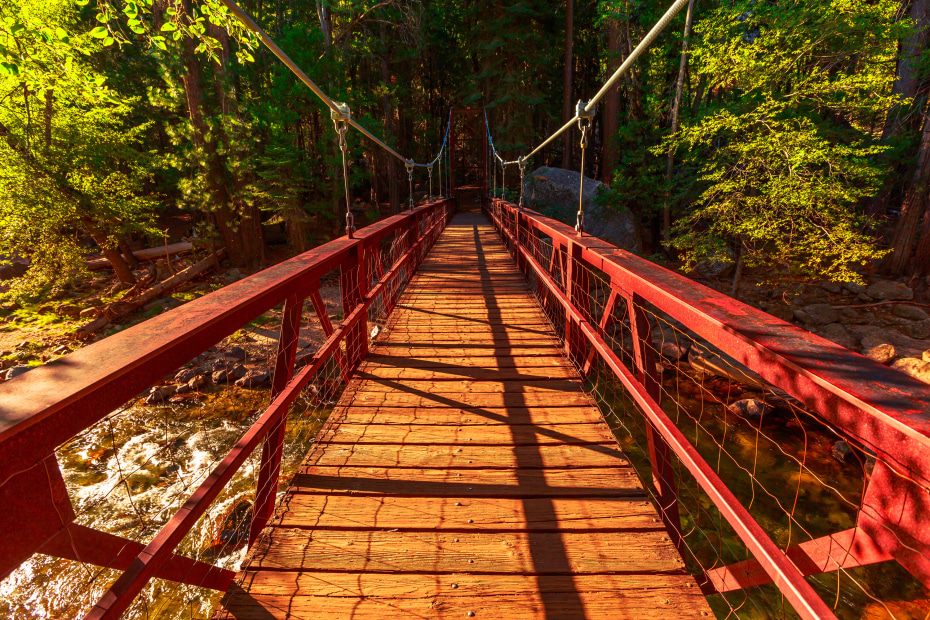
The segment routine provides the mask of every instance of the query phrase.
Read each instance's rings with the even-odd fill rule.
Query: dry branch
[[[89,323],[78,328],[74,334],[77,339],[85,339],[111,322],[133,311],[166,292],[190,280],[213,267],[218,265],[225,255],[225,249],[221,249],[193,265],[171,277],[153,286],[138,296],[131,299],[124,298],[108,305],[99,317]]]

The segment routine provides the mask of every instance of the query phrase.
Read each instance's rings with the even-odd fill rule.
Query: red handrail
[[[0,579],[36,551],[62,548],[67,555],[73,545],[47,545],[61,534],[93,536],[112,545],[132,548],[136,558],[87,617],[118,617],[152,576],[178,574],[172,566],[190,567],[191,561],[172,552],[253,449],[277,427],[292,402],[344,339],[354,340],[343,365],[347,373],[353,372],[367,349],[367,309],[378,296],[396,289],[395,281],[401,270],[414,271],[447,222],[453,202],[441,200],[404,212],[312,250],[38,368],[0,385],[0,522]],[[54,454],[54,449],[219,341],[283,301],[287,302],[275,372],[272,403],[150,544],[144,548],[118,537],[102,538],[97,530],[73,527],[74,516]],[[289,381],[293,368],[299,314],[305,298],[317,291],[320,277],[340,266],[343,272],[345,320],[334,330],[308,365]],[[366,259],[371,251],[380,254],[380,242],[394,232],[407,232],[405,251],[369,292]],[[262,472],[276,482],[281,446],[263,452]],[[219,587],[231,584],[231,572],[217,570]],[[199,575],[214,568],[194,561]],[[99,550],[93,557],[98,563],[107,559]],[[255,514],[270,512],[256,505]],[[355,279],[349,291],[347,279]]]
[[[633,307],[647,301],[798,400],[855,442],[874,452],[878,458],[858,519],[855,545],[846,534],[832,537],[832,548],[849,539],[848,566],[895,559],[925,584],[930,586],[930,532],[924,523],[930,511],[930,390],[927,385],[596,238],[578,235],[570,226],[500,199],[490,199],[486,211],[527,276],[533,271],[538,281],[566,311],[566,340],[570,355],[580,366],[585,354],[575,354],[569,334],[580,333],[628,390],[658,434],[659,449],[652,465],[657,482],[666,483],[661,448],[671,449],[694,476],[756,558],[756,562],[780,588],[803,617],[833,617],[801,576],[814,570],[799,571],[796,560],[805,550],[792,546],[787,556],[769,539],[662,411],[649,387],[648,366],[637,359],[639,378],[635,378],[604,340],[588,309],[576,299],[588,283],[568,265],[564,293],[526,244],[549,237],[553,246],[584,269],[601,271],[611,283],[611,305],[618,294],[629,301],[633,329],[644,320],[634,315]],[[707,576],[711,592],[727,567]],[[674,540],[677,526],[666,523]],[[744,565],[737,577],[752,571]]]

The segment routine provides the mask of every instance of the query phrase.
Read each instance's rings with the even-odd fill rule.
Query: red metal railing
[[[836,617],[804,576],[895,560],[925,586],[930,586],[930,395],[927,385],[600,240],[577,234],[571,227],[508,202],[491,198],[485,209],[523,273],[537,284],[537,296],[563,337],[567,355],[586,375],[598,358],[643,414],[654,488],[652,492],[671,538],[685,555],[676,472],[686,469],[752,555],[752,559],[723,566],[700,566],[697,580],[707,594],[732,591],[772,582],[803,618]],[[839,434],[876,460],[859,507],[855,528],[780,549],[660,405],[660,384],[646,307],[656,308],[651,323],[661,313],[685,326],[697,338],[701,338],[797,400]],[[622,349],[606,335],[618,312],[632,337],[632,355],[625,359]],[[597,279],[608,289],[595,304],[590,293]],[[595,317],[595,305],[603,311]]]
[[[448,222],[452,201],[443,199],[387,219],[312,250],[80,350],[0,385],[0,579],[6,576],[33,553],[39,552],[124,571],[86,618],[118,618],[152,577],[158,577],[222,591],[232,583],[234,572],[174,554],[175,548],[261,441],[262,449],[249,541],[253,542],[273,513],[285,431],[284,420],[290,405],[331,358],[335,358],[343,380],[347,381],[368,351],[368,309],[375,303],[388,314],[398,298],[401,274],[408,280]],[[55,454],[56,448],[238,329],[283,301],[284,310],[274,369],[270,404],[177,512],[147,545],[74,523],[75,515]],[[309,297],[327,338],[324,344],[294,373],[302,308]],[[335,269],[340,269],[344,320],[333,329],[319,293],[320,278]],[[393,263],[381,264],[381,244],[393,238]]]

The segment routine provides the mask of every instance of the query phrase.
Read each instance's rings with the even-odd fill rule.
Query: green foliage
[[[686,161],[700,162],[696,181],[702,193],[678,224],[672,246],[681,251],[688,262],[743,253],[746,266],[775,267],[778,274],[839,280],[858,280],[853,268],[885,254],[870,236],[862,233],[869,223],[857,210],[857,204],[877,191],[885,170],[876,155],[886,148],[875,145],[874,123],[891,104],[890,88],[894,75],[887,70],[896,55],[896,41],[907,29],[894,19],[897,1],[822,0],[774,3],[749,0],[719,7],[699,22],[693,59],[700,73],[726,95],[701,118],[685,122],[679,135],[652,151],[659,155],[674,147]]]

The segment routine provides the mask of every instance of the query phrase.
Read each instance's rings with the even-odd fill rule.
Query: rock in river
[[[216,384],[233,383],[238,379],[242,378],[247,372],[245,366],[241,365],[231,366],[214,371],[212,375],[212,381]]]
[[[242,377],[235,381],[235,385],[239,387],[250,388],[258,387],[266,384],[270,381],[271,375],[269,371],[262,369],[254,369],[246,372]]]

